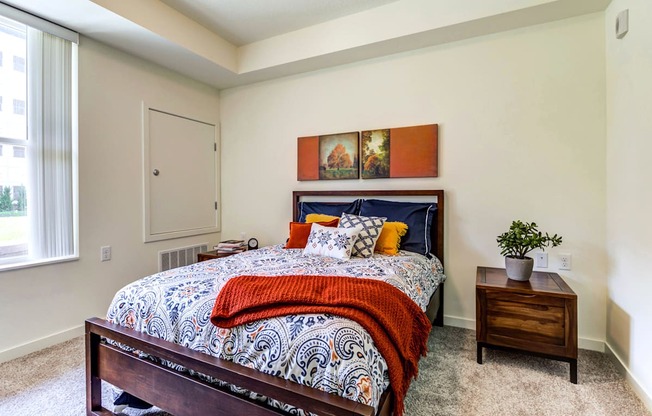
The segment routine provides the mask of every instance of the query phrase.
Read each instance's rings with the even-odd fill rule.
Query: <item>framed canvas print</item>
[[[363,131],[361,142],[361,170],[363,179],[394,178],[438,177],[438,124],[430,125]]]
[[[298,138],[297,180],[301,181],[312,180],[358,179],[359,175],[359,133],[355,132],[345,133],[317,136],[303,137]]]

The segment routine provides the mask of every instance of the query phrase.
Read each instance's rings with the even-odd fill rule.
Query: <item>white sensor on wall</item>
[[[628,30],[628,9],[625,9],[618,14],[616,21],[616,37],[619,39],[623,38],[627,34]]]
[[[111,246],[102,246],[101,249],[101,260],[102,262],[111,260]]]

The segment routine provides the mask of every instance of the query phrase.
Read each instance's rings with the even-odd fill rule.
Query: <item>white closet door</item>
[[[147,107],[144,133],[145,167],[145,241],[152,241],[215,232],[219,231],[218,190],[218,156],[215,124],[206,123],[153,109]]]

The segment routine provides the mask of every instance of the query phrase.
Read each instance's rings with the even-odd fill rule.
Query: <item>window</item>
[[[4,52],[0,51],[0,68],[3,64],[3,53]]]
[[[0,111],[2,111],[2,108],[3,98],[4,97],[0,96]]]
[[[13,102],[13,110],[14,114],[21,115],[25,115],[25,101],[23,100],[14,99]]]
[[[0,143],[0,158],[3,154],[3,147]]]
[[[13,156],[0,158],[3,186],[0,190],[0,252],[0,270],[41,263],[77,258],[76,219],[77,204],[75,171],[77,163],[75,156],[76,140],[73,111],[76,107],[76,86],[73,75],[76,65],[76,33],[44,21],[0,3],[0,49],[13,52],[13,71],[0,71],[0,94],[13,99],[13,115],[4,117],[0,126],[0,147],[12,146]]]
[[[25,58],[17,56],[13,56],[13,69],[16,71],[21,72],[25,72]]]

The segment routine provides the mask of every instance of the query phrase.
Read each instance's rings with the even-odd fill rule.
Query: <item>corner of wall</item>
[[[652,412],[652,395],[643,387],[639,381],[631,372],[620,357],[614,350],[608,342],[605,343],[607,356],[612,360],[617,370],[626,380],[633,390],[641,400],[647,409]]]

